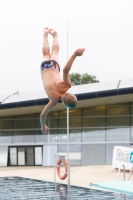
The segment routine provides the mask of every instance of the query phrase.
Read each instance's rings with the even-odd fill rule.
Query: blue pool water
[[[70,186],[70,189],[68,194],[68,189],[67,185],[63,184],[56,184],[52,182],[48,182],[44,181],[25,178],[19,177],[3,177],[5,178],[0,178],[0,200],[133,200],[133,196],[104,191],[96,190],[75,186]]]

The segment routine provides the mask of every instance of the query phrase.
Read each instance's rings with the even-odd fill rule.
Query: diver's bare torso
[[[43,84],[45,91],[47,94],[50,100],[57,100],[61,99],[61,98],[67,91],[70,87],[69,85],[65,84],[63,80],[60,75],[60,74],[56,69],[50,68],[48,69],[44,69],[42,72],[42,78]]]

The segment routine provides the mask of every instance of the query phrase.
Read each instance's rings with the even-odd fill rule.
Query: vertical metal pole
[[[67,19],[66,29],[67,33],[67,61],[69,57],[69,39],[68,34],[69,24],[69,20]]]
[[[68,182],[67,180],[68,184],[68,199],[70,196],[70,168],[69,153],[69,109],[67,106],[67,154],[66,158],[67,156],[68,168],[68,173],[67,171],[68,175]],[[58,153],[56,156],[55,154],[54,161],[54,176],[55,188],[55,192],[56,190],[56,164],[57,160],[56,157],[58,156],[59,157]],[[68,30],[69,20],[67,19],[66,29],[67,31],[67,61],[68,59],[69,54],[68,51]]]
[[[69,159],[69,109],[67,106],[67,156]],[[69,39],[68,36],[68,30],[69,22],[67,18],[67,23],[66,27],[67,31],[67,61],[68,59],[69,54],[68,56],[69,53],[68,50],[68,42],[69,44],[68,39]]]
[[[70,195],[70,166],[69,151],[69,109],[67,106],[67,151],[68,165],[68,199]],[[66,27],[67,31],[67,61],[69,57],[69,45],[68,47],[69,43],[69,37],[68,33],[69,25],[69,21],[67,18],[67,23]]]
[[[55,154],[54,159],[54,177],[55,189],[56,192],[56,166],[57,162],[55,161],[57,161],[56,156]]]
[[[69,158],[69,108],[67,108],[67,150],[68,164],[68,183],[70,186],[70,172],[69,167],[70,163]]]

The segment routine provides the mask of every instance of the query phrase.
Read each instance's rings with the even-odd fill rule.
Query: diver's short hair
[[[77,105],[77,99],[75,95],[70,93],[66,93],[62,99],[64,104],[68,107],[71,108],[75,108]]]

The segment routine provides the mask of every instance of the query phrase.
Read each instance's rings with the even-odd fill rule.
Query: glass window
[[[83,116],[99,116],[97,117],[105,116],[105,106],[95,106],[97,107],[93,107],[83,108]]]
[[[48,129],[48,133],[51,134],[55,135],[53,134],[59,134],[59,130],[57,129]]]
[[[50,128],[58,128],[59,125],[57,124],[59,123],[58,120],[59,122],[58,118],[49,118],[46,123],[46,125]]]
[[[78,118],[74,117],[76,118],[70,118],[69,121],[69,126],[70,128],[74,128],[75,127],[76,128],[77,126],[77,128],[82,126],[82,121],[81,117],[76,117]]]
[[[98,142],[102,141],[113,142],[120,142],[129,141],[133,141],[133,102],[131,103],[127,103],[115,104],[104,106],[98,106],[73,109],[69,109],[69,142]],[[0,136],[21,135],[35,135],[37,134],[42,135],[40,123],[40,113],[35,114],[21,115],[12,116],[0,117]],[[67,142],[67,109],[60,111],[51,111],[48,116],[46,123],[49,128],[48,132],[51,136],[50,142],[56,142],[54,141],[62,142]]]
[[[36,120],[36,128],[40,128],[39,129],[41,128],[40,123],[40,117],[37,117]]]
[[[59,117],[63,117],[67,118],[67,109],[64,110],[59,112]],[[69,110],[70,112],[70,109]]]
[[[49,141],[47,141],[52,143],[53,141],[53,143],[58,142],[58,140],[59,130],[57,129],[50,129],[49,127],[48,132],[48,137]],[[41,135],[43,135],[42,133]],[[45,136],[47,136],[46,134]]]
[[[13,116],[2,116],[1,118],[0,116],[0,120],[4,120],[13,119]]]
[[[112,117],[107,116],[107,127],[114,126],[130,126],[130,116],[125,116],[127,117],[123,116],[119,117],[121,116],[114,117],[116,116]]]
[[[31,128],[35,128],[35,119],[16,119],[14,122],[14,129],[24,129]]]
[[[36,114],[34,113],[35,114],[30,114],[20,115],[16,115],[15,114],[14,119],[27,119],[25,118],[29,119],[27,118],[31,119],[29,118],[35,119],[36,118]]]
[[[101,127],[105,126],[105,106],[99,106],[95,107],[83,108],[83,127]]]
[[[69,132],[70,136],[69,134],[69,141],[72,142],[81,142],[81,129],[70,129]]]
[[[96,116],[98,117],[93,116],[91,117],[84,117],[83,120],[83,127],[104,127],[105,125],[105,117],[100,117]]]
[[[14,129],[27,129],[36,128],[36,122],[35,124],[36,120],[36,115],[34,114],[30,114],[32,115],[25,115],[15,116],[14,119]]]
[[[58,142],[67,142],[67,129],[65,128],[61,129],[59,129]]]
[[[129,142],[130,140],[130,128],[128,127],[115,127],[113,128],[108,128],[106,131],[106,141],[111,142]]]
[[[131,104],[131,141],[133,141],[133,101]]]
[[[12,131],[6,131],[8,130],[4,131],[1,131],[0,129],[0,137],[3,136],[12,136]]]
[[[73,116],[77,117],[80,117],[82,114],[82,109],[69,109],[69,117]],[[66,117],[67,119],[67,108],[66,110],[60,111],[59,116],[62,117]]]
[[[74,128],[78,127],[81,127],[82,120],[81,117],[76,117],[78,118],[74,117],[70,117],[72,118],[69,118],[69,127],[71,128],[76,127]],[[65,118],[60,118],[59,121],[59,128],[66,128],[67,126],[67,119]]]
[[[14,130],[13,132],[13,136],[22,135],[35,135],[36,133],[36,131],[34,130]]]
[[[48,114],[48,118],[56,118],[54,117],[58,118],[59,116],[59,112],[58,111],[56,112],[57,111],[52,112],[52,111]]]
[[[118,104],[108,105],[107,108],[107,116],[119,116],[120,114],[120,116],[124,115],[128,115],[129,117],[130,113],[130,107],[129,103],[121,103],[123,104]]]
[[[36,129],[36,130],[35,134],[38,135],[43,135],[41,131],[41,127],[40,129]]]
[[[0,129],[13,129],[13,117],[11,116],[7,116],[9,117],[1,117],[0,120]]]
[[[116,142],[125,141],[130,141],[130,104],[128,103],[125,103],[121,104],[111,105],[107,106],[107,119],[106,123],[107,123],[106,137],[106,141]]]
[[[105,139],[105,129],[101,128],[97,127],[99,128],[83,128],[82,131],[82,142],[95,142],[93,141],[98,142],[99,142],[103,141],[104,143]]]
[[[67,118],[59,118],[59,128],[66,128],[67,126]]]
[[[69,109],[69,126],[70,128],[77,127],[81,127],[82,125],[82,116],[81,118],[82,113],[82,109]],[[67,126],[67,110],[63,111],[60,112],[59,124],[59,128],[66,128]]]
[[[64,129],[59,129],[59,134],[67,134],[67,128],[62,128]]]
[[[72,116],[77,117],[81,117],[82,113],[82,109],[69,109],[69,116],[71,117]]]

